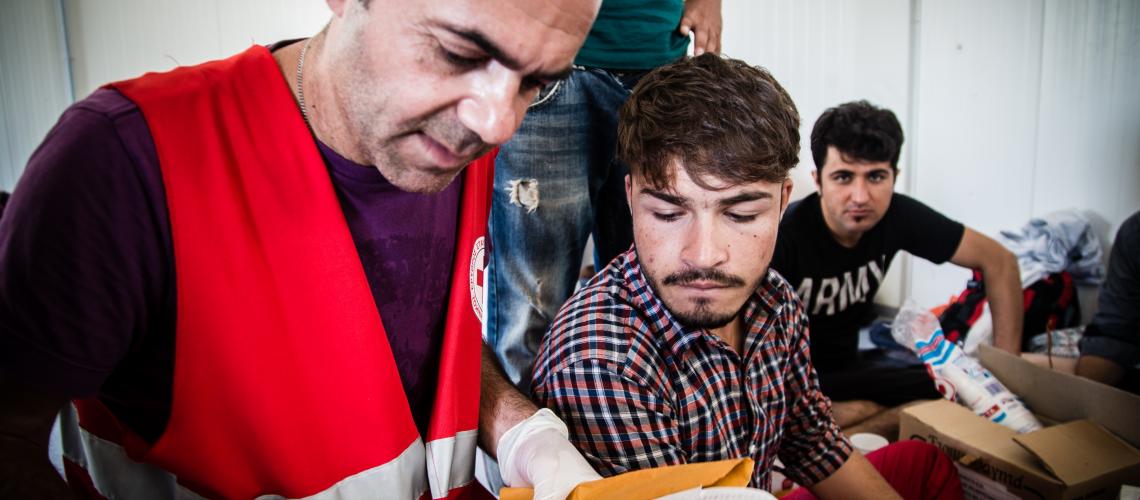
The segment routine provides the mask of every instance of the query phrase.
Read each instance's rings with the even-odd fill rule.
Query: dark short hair
[[[617,156],[629,166],[631,174],[656,189],[666,189],[673,183],[671,161],[680,160],[689,176],[699,185],[708,189],[706,179],[713,178],[736,185],[760,181],[783,182],[798,161],[799,145],[799,116],[792,99],[767,70],[733,59],[709,53],[687,58],[658,68],[643,77],[619,112]]]
[[[826,159],[828,146],[834,146],[843,156],[845,160],[859,162],[888,162],[897,175],[898,163],[904,138],[901,125],[894,113],[889,110],[877,107],[864,100],[842,104],[824,111],[813,127],[811,135],[811,149],[814,162],[821,175]]]

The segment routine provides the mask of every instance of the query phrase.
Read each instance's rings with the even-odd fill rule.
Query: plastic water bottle
[[[967,355],[956,345],[946,339],[936,317],[930,312],[918,307],[913,301],[907,300],[892,325],[892,335],[896,341],[911,348],[924,363],[944,397],[970,408],[978,415],[1022,433],[1040,429],[1041,425],[1018,398],[975,359]]]

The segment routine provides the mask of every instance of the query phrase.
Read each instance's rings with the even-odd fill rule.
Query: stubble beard
[[[664,286],[669,286],[670,282],[686,281],[683,277],[678,280],[678,274],[684,276],[685,272],[675,273],[664,279],[664,285],[650,272],[646,268],[641,267],[653,292],[661,301],[676,321],[685,327],[696,329],[716,329],[727,325],[737,318],[743,308],[743,303],[733,311],[714,311],[711,307],[711,300],[704,298],[700,298],[690,301],[693,305],[688,308],[680,307],[684,304],[675,304],[663,294]],[[727,276],[721,275],[722,281],[731,286],[747,286],[740,278],[733,276]],[[700,270],[694,274],[701,274]],[[754,285],[749,289],[755,289]]]
[[[739,310],[731,313],[717,313],[709,308],[710,301],[706,299],[695,299],[695,309],[688,311],[680,311],[670,307],[670,310],[679,323],[689,328],[710,329],[714,329],[722,327],[733,321],[739,315]],[[666,304],[667,309],[670,306]]]

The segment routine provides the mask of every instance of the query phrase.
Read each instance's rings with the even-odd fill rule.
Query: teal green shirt
[[[690,39],[677,32],[683,11],[684,0],[604,0],[597,18],[575,60],[576,65],[619,70],[648,70],[674,61],[684,56]]]

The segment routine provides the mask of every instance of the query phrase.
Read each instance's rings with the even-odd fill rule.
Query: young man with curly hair
[[[600,272],[563,307],[540,347],[532,384],[535,400],[559,414],[569,427],[571,440],[603,476],[644,468],[745,457],[757,462],[749,485],[768,489],[776,457],[782,459],[785,474],[807,488],[792,495],[831,498],[895,498],[895,490],[906,498],[961,498],[955,467],[933,447],[917,442],[900,443],[865,457],[854,449],[831,418],[830,401],[819,390],[808,347],[807,314],[788,282],[768,267],[792,185],[787,173],[798,161],[800,119],[790,96],[767,71],[708,53],[659,68],[643,78],[619,113],[619,154],[631,167],[625,185],[633,219],[634,245]]]

